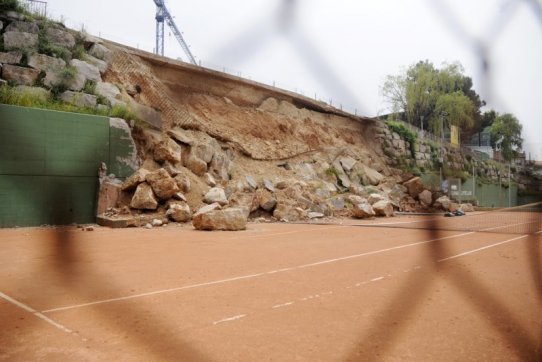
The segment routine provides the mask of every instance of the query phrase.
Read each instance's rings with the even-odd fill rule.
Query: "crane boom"
[[[168,25],[191,63],[196,65],[197,63],[181,33],[169,11],[165,5],[164,0],[153,0],[157,7],[156,18],[156,44],[155,53],[164,56],[164,21]]]

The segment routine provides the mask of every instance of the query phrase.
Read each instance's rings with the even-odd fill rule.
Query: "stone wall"
[[[491,160],[484,160],[478,159],[474,153],[459,147],[455,147],[448,143],[442,143],[433,139],[427,138],[417,138],[413,145],[388,127],[385,122],[379,122],[376,126],[376,138],[381,145],[388,165],[399,168],[406,168],[410,170],[422,172],[444,170],[444,176],[464,177],[475,172],[477,177],[481,177],[494,182],[499,182],[499,179],[508,179],[508,166]],[[514,171],[511,176],[515,180]]]

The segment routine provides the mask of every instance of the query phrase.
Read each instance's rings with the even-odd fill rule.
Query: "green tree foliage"
[[[522,126],[517,118],[513,114],[505,113],[507,114],[498,115],[491,126],[490,133],[492,146],[501,149],[502,155],[506,161],[510,161],[515,155],[515,148],[518,149],[522,147],[523,140],[521,136],[522,130]]]
[[[423,118],[424,128],[428,128],[435,133],[440,133],[442,125],[447,127],[454,125],[464,129],[474,129],[482,120],[480,109],[485,104],[472,88],[473,84],[471,78],[464,75],[464,70],[460,63],[446,64],[440,69],[436,68],[433,64],[427,61],[422,61],[411,66],[401,75],[388,75],[382,88],[382,94],[395,113],[401,113],[404,121],[419,126]]]
[[[0,0],[0,12],[11,11],[18,11],[21,9],[17,0]]]

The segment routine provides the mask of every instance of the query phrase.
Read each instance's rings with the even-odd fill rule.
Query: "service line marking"
[[[354,259],[371,255],[374,255],[416,246],[442,240],[450,239],[475,234],[475,232],[467,232],[459,234],[428,240],[412,243],[397,246],[368,252],[337,258],[286,268],[260,273],[230,278],[208,282],[160,290],[144,293],[114,298],[62,307],[54,308],[42,311],[42,313],[49,313],[62,311],[120,301],[124,301],[144,297],[203,287],[228,283],[236,281],[257,278],[265,275],[281,273],[283,272],[308,268],[323,265]]]
[[[58,329],[64,332],[71,334],[73,333],[73,331],[59,323],[49,318],[43,314],[35,310],[27,305],[12,298],[4,293],[0,292],[0,298],[1,298],[18,307],[26,311],[43,320]]]
[[[213,322],[213,325],[215,325],[228,322],[235,321],[243,318],[247,316],[247,314],[241,314],[231,317],[227,318],[217,321]]]

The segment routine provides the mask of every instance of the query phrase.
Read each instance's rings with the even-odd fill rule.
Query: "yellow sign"
[[[450,143],[455,146],[459,147],[459,129],[457,126],[453,126],[453,124],[450,128],[451,133],[450,136]]]

